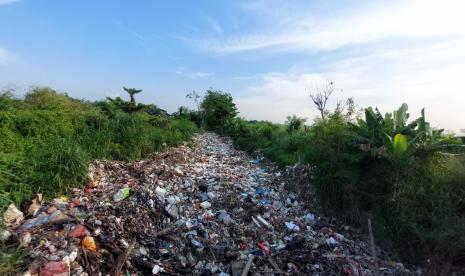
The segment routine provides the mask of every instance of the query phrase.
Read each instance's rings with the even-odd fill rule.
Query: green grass
[[[0,248],[0,275],[17,275],[18,266],[19,268],[23,264],[25,259],[28,257],[28,253],[24,249],[14,245],[13,246],[3,245]]]

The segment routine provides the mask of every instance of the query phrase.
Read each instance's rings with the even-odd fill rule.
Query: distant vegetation
[[[465,253],[465,160],[462,142],[438,129],[433,129],[427,121],[423,109],[420,118],[410,120],[407,105],[403,104],[397,111],[383,115],[376,109],[370,107],[360,111],[356,109],[352,99],[338,103],[334,110],[327,110],[327,102],[333,91],[332,81],[315,90],[311,97],[321,116],[308,127],[304,128],[305,119],[290,115],[284,126],[267,122],[250,122],[236,117],[236,111],[232,98],[227,94],[209,91],[201,106],[201,112],[216,112],[220,109],[228,111],[225,116],[213,116],[214,120],[208,121],[207,128],[233,137],[236,146],[251,153],[260,152],[281,166],[303,163],[313,165],[313,176],[307,185],[314,185],[319,200],[326,211],[351,223],[366,225],[366,216],[373,216],[377,239],[384,247],[406,260],[426,266],[431,274],[447,273],[449,267]],[[298,187],[302,195],[309,191],[308,187]]]

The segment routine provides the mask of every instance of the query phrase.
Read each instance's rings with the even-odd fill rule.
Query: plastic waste
[[[113,199],[116,202],[118,202],[125,199],[129,197],[131,189],[132,188],[126,187],[119,190],[118,191],[118,192],[114,194]]]
[[[25,230],[37,227],[46,224],[61,221],[67,220],[69,217],[60,210],[58,210],[49,215],[45,213],[43,213],[39,214],[36,218],[34,218],[27,220],[26,221],[20,228],[21,230]]]
[[[28,215],[30,215],[35,216],[39,210],[42,204],[43,197],[42,194],[38,193],[40,194],[36,194],[35,198],[32,201],[29,207],[28,208]]]
[[[220,221],[222,221],[225,225],[229,225],[234,222],[233,221],[229,214],[224,210],[221,210],[217,212],[217,216]]]
[[[325,242],[328,246],[332,246],[338,244],[338,241],[336,240],[332,237],[328,238],[325,240]]]
[[[166,205],[165,209],[169,215],[173,218],[177,219],[179,216],[179,211],[178,207],[174,204],[170,204]]]
[[[152,274],[154,275],[158,275],[158,273],[164,271],[163,267],[162,267],[158,265],[154,265],[152,270]]]
[[[200,205],[202,208],[207,209],[211,207],[211,203],[207,201],[203,201],[205,202],[200,203]]]
[[[270,254],[270,250],[268,242],[264,241],[262,241],[258,243],[258,247],[261,249],[264,254],[264,255],[268,255]]]
[[[73,230],[68,233],[68,238],[81,238],[89,235],[90,234],[89,232],[84,225],[79,224],[74,227]]]
[[[258,188],[255,190],[255,194],[256,196],[263,195],[267,195],[271,193],[271,189],[267,188],[260,188],[262,187]]]
[[[166,190],[166,189],[159,187],[158,186],[155,190],[155,193],[160,197],[164,198],[165,195],[167,191]]]
[[[286,227],[291,231],[300,231],[300,227],[296,224],[292,222],[285,222]]]
[[[12,235],[12,234],[9,230],[5,229],[3,230],[1,230],[0,235],[0,241],[4,242],[8,240],[9,240],[9,239]]]
[[[85,236],[87,237],[84,237],[81,243],[83,247],[89,250],[93,251],[97,251],[97,246],[94,238],[90,236]]]
[[[315,215],[311,213],[307,213],[304,217],[304,219],[307,223],[311,223],[315,222]]]
[[[258,221],[271,230],[275,229],[274,228],[273,226],[262,217],[259,214],[257,217]]]
[[[69,262],[64,261],[60,261],[58,262],[51,262],[47,263],[44,267],[41,268],[41,275],[43,276],[70,275],[70,267]]]
[[[19,225],[24,219],[24,215],[14,204],[10,204],[5,212],[3,217],[3,221],[6,226],[12,226],[14,227]]]
[[[208,193],[204,192],[201,192],[200,195],[200,201],[203,202],[208,200],[209,198]]]

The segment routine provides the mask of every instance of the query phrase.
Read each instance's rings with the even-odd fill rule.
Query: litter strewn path
[[[35,215],[24,222],[16,231],[22,241],[31,251],[33,260],[29,268],[29,274],[54,275],[60,273],[69,273],[73,275],[151,275],[247,275],[247,270],[250,275],[372,275],[375,265],[370,255],[369,245],[360,233],[348,226],[337,227],[326,218],[303,208],[298,198],[286,191],[287,184],[284,176],[273,166],[252,158],[243,152],[233,149],[230,140],[211,133],[205,133],[194,138],[194,149],[184,146],[171,149],[149,160],[138,161],[130,164],[113,161],[97,161],[93,163],[88,185],[85,189],[76,189],[73,198],[58,198],[35,209]],[[394,274],[407,273],[401,264],[380,262],[380,274]]]

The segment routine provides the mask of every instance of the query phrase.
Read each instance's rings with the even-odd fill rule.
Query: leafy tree
[[[236,106],[231,95],[220,90],[207,90],[206,96],[203,100],[200,105],[201,110],[204,115],[204,122],[207,129],[214,130],[218,130],[225,125],[228,119],[232,119],[238,114]]]
[[[141,89],[129,88],[123,87],[123,88],[130,96],[130,102],[129,109],[129,113],[134,113],[132,112],[136,111],[136,103],[134,95],[139,93],[143,91]]]
[[[113,98],[109,97],[102,101],[95,102],[95,104],[108,114],[115,115],[116,112],[121,111],[128,113],[142,112],[144,111],[151,115],[167,115],[168,113],[164,110],[160,109],[152,104],[148,104],[136,103],[134,95],[143,91],[138,89],[133,88],[129,88],[123,87],[123,88],[130,96],[130,102],[126,101],[120,97]]]
[[[307,119],[298,117],[295,115],[291,115],[293,116],[287,116],[286,124],[287,126],[287,131],[290,133],[295,132],[301,129]]]

